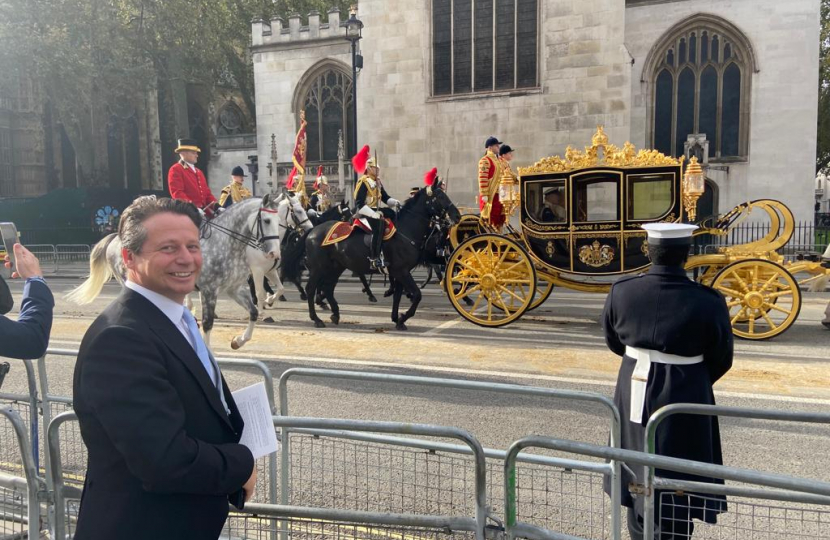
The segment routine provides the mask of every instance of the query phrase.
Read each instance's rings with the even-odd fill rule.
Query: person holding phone
[[[47,349],[53,318],[54,298],[43,278],[39,261],[31,252],[19,243],[13,243],[13,251],[15,271],[11,274],[13,278],[22,278],[26,280],[22,298],[20,312],[16,322],[0,315],[0,356],[22,359],[35,359],[43,355]],[[4,304],[4,313],[11,309],[11,297],[9,293],[8,298],[0,298],[0,304]],[[7,268],[12,268],[11,258],[7,252],[4,263]],[[4,281],[0,290],[9,291]]]

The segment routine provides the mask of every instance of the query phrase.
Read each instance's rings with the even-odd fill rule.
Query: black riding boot
[[[383,241],[383,237],[385,230],[385,220],[382,218],[378,220],[370,219],[370,223],[373,231],[372,235],[372,258],[371,263],[373,268],[380,271],[387,266],[387,264],[383,257],[382,247]]]

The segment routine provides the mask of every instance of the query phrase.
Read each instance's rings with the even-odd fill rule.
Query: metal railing
[[[278,393],[280,402],[279,414],[289,416],[289,399],[288,380],[299,377],[358,381],[388,384],[400,384],[424,386],[435,388],[470,390],[500,394],[541,397],[559,400],[570,400],[596,404],[607,410],[610,419],[609,438],[612,447],[620,447],[620,417],[619,412],[611,399],[604,395],[596,393],[498,383],[379,373],[309,368],[290,368],[280,376]],[[291,437],[290,431],[287,427],[282,434],[282,446],[280,454],[281,484],[281,504],[287,505],[291,503],[292,484]],[[486,455],[500,464],[505,455],[503,451],[485,449]],[[382,444],[389,444],[390,440],[369,436],[359,438],[365,442],[374,442]],[[613,521],[620,521],[620,508],[611,506],[610,510]],[[463,449],[444,447],[445,451],[456,454],[463,454]],[[619,476],[619,465],[614,463],[611,468],[615,479]],[[492,478],[501,472],[497,466],[488,469]],[[616,492],[620,490],[619,482],[614,481],[611,488]],[[536,463],[547,465],[559,464],[542,459]],[[308,435],[320,437],[321,433],[307,432]]]
[[[511,445],[504,463],[505,473],[505,499],[506,503],[505,532],[507,540],[522,538],[530,540],[574,540],[581,537],[565,535],[521,522],[517,518],[516,460],[519,453],[528,448],[541,448],[607,460],[614,460],[631,465],[643,466],[652,470],[659,469],[711,478],[733,481],[782,490],[766,493],[766,498],[777,500],[791,500],[815,504],[830,505],[830,483],[814,480],[687,460],[564,440],[536,436],[523,438]],[[651,540],[655,535],[653,514],[644,516],[644,539]],[[694,483],[695,491],[710,490],[714,493],[724,490],[724,486],[701,483]],[[758,496],[759,489],[746,490],[731,486],[729,493]],[[648,497],[653,497],[655,484],[648,482],[643,488]],[[612,495],[611,505],[619,506],[622,500]],[[580,466],[597,468],[597,463],[585,461]],[[615,522],[615,531],[619,531],[622,524]],[[606,466],[603,472],[606,476],[610,474]],[[669,485],[666,481],[661,487]]]

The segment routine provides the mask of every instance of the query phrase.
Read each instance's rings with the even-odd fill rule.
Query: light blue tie
[[[221,378],[220,372],[215,360],[208,350],[206,346],[199,330],[195,319],[191,312],[186,308],[183,309],[183,318],[187,326],[190,333],[195,351],[213,384],[218,390],[219,396],[225,410],[229,411],[222,391]]]

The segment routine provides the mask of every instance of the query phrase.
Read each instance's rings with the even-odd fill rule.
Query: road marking
[[[461,320],[452,320],[443,323],[423,333],[423,335],[433,335],[438,333],[445,329],[453,327],[461,323]]]

